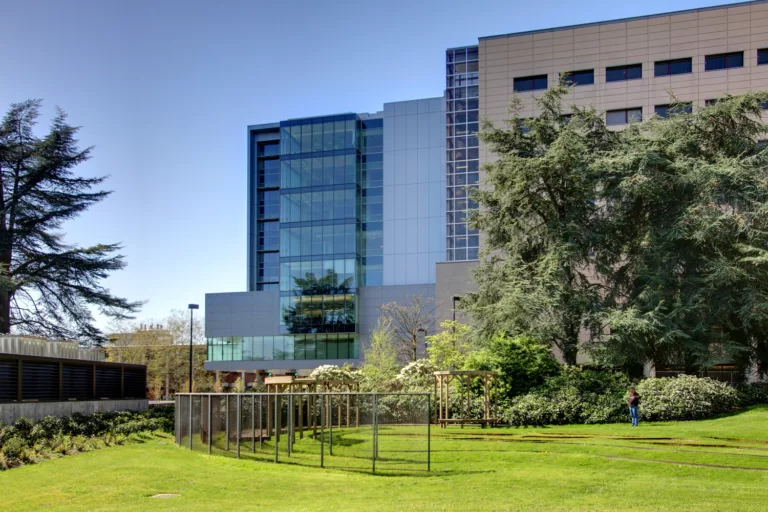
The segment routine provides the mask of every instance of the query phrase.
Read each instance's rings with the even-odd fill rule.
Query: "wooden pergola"
[[[274,376],[265,378],[266,392],[270,394],[289,393],[307,393],[306,402],[299,400],[293,403],[294,412],[289,416],[295,420],[294,432],[298,431],[299,438],[303,439],[305,430],[312,430],[315,436],[319,423],[315,415],[308,412],[315,410],[316,401],[319,397],[312,393],[339,393],[359,391],[359,383],[349,380],[326,380],[306,377]],[[350,395],[337,399],[337,428],[341,429],[345,423],[347,428],[353,424],[352,412],[354,409],[354,426],[359,427],[359,406],[355,400],[354,406],[351,402]],[[331,395],[322,397],[325,414],[323,413],[325,429],[331,427]],[[272,417],[274,409],[273,398],[267,398],[267,437],[271,436],[274,422]],[[278,430],[283,427],[279,424],[282,418],[278,418]],[[346,414],[342,414],[343,400]],[[342,421],[345,416],[346,422]]]
[[[498,423],[495,394],[492,401],[491,392],[492,388],[497,382],[498,372],[494,371],[472,370],[456,371],[452,370],[434,372],[435,382],[435,394],[437,398],[437,423],[444,429],[449,423],[462,424],[480,424],[484,427]],[[483,418],[472,418],[471,409],[471,385],[474,379],[481,379],[483,386]],[[458,418],[452,418],[450,408],[451,381],[458,379],[462,387],[462,415]]]

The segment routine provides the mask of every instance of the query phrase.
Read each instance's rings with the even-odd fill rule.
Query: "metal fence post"
[[[263,442],[264,444],[263,435],[263,395],[259,395],[259,437],[260,449],[263,449]]]
[[[292,394],[288,396],[287,419],[286,432],[287,430],[287,456],[290,457],[291,456],[292,442],[292,435],[293,413],[293,396]]]
[[[251,452],[255,454],[255,432],[256,434],[255,425],[255,414],[256,410],[255,408],[256,396],[254,395],[252,396],[251,419],[251,425],[252,435]]]
[[[208,437],[207,441],[208,449],[208,453],[210,456],[212,449],[212,435],[213,431],[212,424],[212,395],[208,394]]]
[[[329,394],[328,399],[328,413],[329,435],[329,455],[332,456],[333,454],[333,409],[332,398]]]
[[[427,454],[427,468],[428,472],[431,471],[431,395],[427,395],[427,405],[428,403],[427,412],[427,439],[428,447]]]
[[[377,402],[377,396],[375,393],[373,396],[372,431],[372,472],[375,473],[376,468],[377,446],[376,448],[377,438],[377,433],[376,435],[378,417],[377,416],[378,411]]]
[[[278,450],[279,436],[278,407],[279,397],[276,393],[275,395],[274,400],[274,418],[275,434],[274,438],[275,450],[275,462],[278,464],[279,460]]]
[[[188,429],[190,438],[189,441],[189,448],[192,449],[193,433],[193,410],[192,412],[193,406],[193,397],[190,393],[189,398],[189,427]]]
[[[237,458],[240,458],[240,449],[241,431],[242,427],[241,422],[241,415],[242,411],[241,409],[242,395],[238,394],[237,397],[237,414],[236,425],[237,429],[236,436],[236,442]]]
[[[321,442],[320,459],[320,466],[324,468],[324,432],[325,414],[324,410],[326,405],[324,404],[325,400],[324,399],[322,405],[320,409],[320,438]]]
[[[225,422],[226,426],[226,432],[225,451],[229,452],[230,429],[230,425],[229,402],[229,396],[225,394],[225,414],[226,418]]]

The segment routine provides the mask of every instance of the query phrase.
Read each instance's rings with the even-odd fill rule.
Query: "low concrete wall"
[[[36,422],[46,416],[65,417],[77,413],[87,415],[97,412],[120,411],[128,410],[135,411],[147,410],[149,401],[145,399],[131,399],[129,400],[108,400],[86,401],[42,402],[12,403],[0,404],[0,421],[9,424],[22,416]]]

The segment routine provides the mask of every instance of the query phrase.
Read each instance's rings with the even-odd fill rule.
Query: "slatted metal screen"
[[[0,354],[0,402],[86,400],[113,399],[146,399],[146,366],[137,365],[42,357],[11,354]]]
[[[431,463],[430,420],[431,395],[427,393],[234,393],[230,394],[176,394],[176,441],[181,446],[205,453],[264,461],[281,462],[342,469],[388,472],[430,471]]]

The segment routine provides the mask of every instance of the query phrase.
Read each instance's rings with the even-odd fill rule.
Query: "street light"
[[[189,393],[192,393],[193,375],[193,314],[194,310],[199,309],[199,304],[189,304],[188,308],[190,311],[190,338],[189,361]]]

